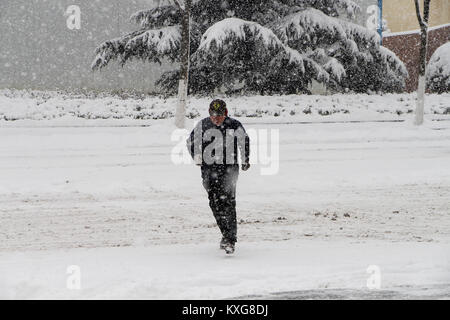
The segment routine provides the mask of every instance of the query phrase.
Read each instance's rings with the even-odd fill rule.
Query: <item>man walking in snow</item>
[[[229,117],[225,102],[218,99],[211,102],[209,109],[210,117],[201,120],[192,131],[187,141],[188,149],[196,165],[201,166],[201,173],[204,187],[208,194],[209,204],[222,235],[222,239],[220,243],[220,248],[225,250],[227,254],[233,254],[237,237],[236,199],[236,183],[239,175],[238,148],[241,158],[241,168],[244,172],[249,169],[250,141],[245,129],[240,122]]]

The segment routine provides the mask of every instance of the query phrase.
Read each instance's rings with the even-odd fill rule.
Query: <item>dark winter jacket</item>
[[[241,157],[241,163],[245,164],[249,163],[250,147],[250,139],[241,123],[233,118],[226,117],[221,126],[216,126],[209,117],[200,121],[193,130],[187,140],[187,146],[190,153],[195,162],[204,166],[231,165],[238,165],[238,149]]]

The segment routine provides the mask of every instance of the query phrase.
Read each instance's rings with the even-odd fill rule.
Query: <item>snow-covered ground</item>
[[[142,120],[138,123],[151,123],[157,119],[166,119],[174,116],[176,105],[176,99],[132,94],[111,95],[104,93],[70,93],[46,91],[34,91],[1,89],[0,94],[0,125],[5,125],[16,120],[48,120],[56,119],[63,123],[72,123],[74,119],[107,120],[117,124],[117,119],[126,120]],[[390,94],[378,95],[356,94],[336,94],[326,96],[314,95],[260,96],[224,97],[231,113],[235,117],[251,122],[263,120],[273,122],[300,121],[322,121],[395,120],[402,120],[411,116],[416,104],[416,94]],[[425,113],[429,119],[446,118],[450,117],[450,94],[426,94]],[[186,114],[191,119],[207,115],[207,107],[212,99],[205,97],[190,97]]]
[[[237,200],[239,224],[237,250],[234,256],[227,256],[217,248],[220,239],[201,183],[199,169],[193,165],[176,165],[171,162],[173,120],[93,120],[66,118],[47,121],[0,121],[0,298],[197,298],[272,297],[273,293],[282,292],[304,298],[335,297],[338,291],[345,297],[385,297],[450,298],[450,123],[448,114],[439,115],[441,121],[428,121],[424,127],[416,128],[408,122],[320,123],[304,124],[315,117],[304,114],[292,120],[277,117],[239,118],[248,129],[278,129],[280,140],[279,172],[274,175],[261,175],[262,164],[254,164],[250,170],[239,175]],[[82,290],[67,290],[67,268],[70,264],[80,266]],[[372,265],[380,267],[381,292],[367,289],[367,268]],[[389,108],[389,102],[378,96],[366,96],[376,101],[377,108]],[[398,120],[398,114],[390,113],[390,120]],[[331,120],[345,120],[331,114]],[[188,125],[191,129],[195,120],[189,120]],[[448,98],[437,101],[448,104]]]
[[[243,242],[234,256],[226,256],[215,243],[119,248],[106,248],[6,253],[0,254],[1,260],[0,297],[10,299],[58,298],[65,299],[206,299],[239,298],[254,299],[301,298],[305,299],[324,298],[362,299],[367,298],[396,299],[445,299],[450,297],[449,254],[449,244],[405,242],[394,243],[366,240],[362,242],[309,240],[299,239],[279,242],[269,241]],[[80,290],[66,288],[73,275],[67,272],[74,265],[79,268]],[[371,272],[379,268],[380,289],[371,289]]]

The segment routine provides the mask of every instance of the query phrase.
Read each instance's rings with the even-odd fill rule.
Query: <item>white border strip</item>
[[[420,33],[420,29],[417,29],[413,30],[399,32],[389,33],[383,33],[383,37],[389,37],[393,36],[406,35],[411,34]],[[435,26],[428,28],[428,31],[436,30],[437,29],[444,28],[450,26],[450,23],[445,24],[436,26]]]

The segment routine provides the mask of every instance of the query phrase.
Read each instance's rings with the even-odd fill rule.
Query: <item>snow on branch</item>
[[[263,43],[266,48],[274,48],[283,50],[289,58],[290,63],[297,63],[302,66],[303,62],[303,57],[299,52],[290,48],[281,42],[281,41],[270,29],[266,28],[255,22],[251,22],[236,18],[227,18],[211,26],[204,34],[200,42],[199,51],[209,51],[213,45],[220,48],[231,38],[246,40],[246,30],[259,41]]]
[[[408,72],[406,67],[402,61],[398,58],[396,54],[387,48],[382,46],[380,46],[380,53],[384,62],[388,64],[390,68],[398,73],[402,76],[406,77],[408,76]]]
[[[324,83],[328,83],[330,80],[330,75],[327,70],[325,70],[322,66],[312,59],[310,58],[304,58],[305,62],[306,70],[307,73],[311,74],[313,78],[320,82]]]
[[[92,69],[99,69],[106,66],[111,60],[119,59],[122,64],[131,58],[138,58],[160,63],[160,58],[167,57],[174,62],[178,57],[181,39],[180,26],[170,26],[152,30],[143,30],[132,33],[126,36],[108,41],[99,46],[96,50],[96,56],[92,65]]]
[[[318,76],[321,76],[324,71],[331,77],[339,82],[346,74],[345,68],[343,66],[338,60],[332,57],[328,56],[328,55],[323,48],[318,48],[312,51],[310,49],[305,55],[320,65],[323,69],[315,69]],[[324,79],[327,83],[329,80],[329,78],[326,74]]]
[[[370,30],[364,27],[357,24],[338,19],[346,32],[347,36],[349,36],[353,39],[358,39],[364,41],[366,45],[367,44],[378,46],[380,42],[380,37],[378,33],[372,30]]]
[[[139,35],[130,39],[127,43],[126,50],[134,50],[137,48],[145,48],[151,51],[155,51],[159,55],[163,55],[170,54],[174,49],[180,45],[181,37],[180,26],[170,26],[168,27],[164,27],[160,29],[150,30],[146,31]]]
[[[137,12],[131,16],[130,20],[138,24],[143,28],[147,29],[154,28],[158,28],[166,26],[170,26],[175,25],[180,23],[182,15],[182,13],[180,9],[173,6],[162,6],[147,10],[142,10]]]
[[[259,34],[258,38],[264,42],[266,46],[275,46],[281,42],[270,29],[265,28],[257,23],[236,18],[227,18],[212,25],[204,34],[201,41],[199,49],[209,49],[213,43],[218,47],[222,47],[225,40],[232,36],[241,39],[245,39],[245,27],[249,28],[253,34]]]
[[[361,12],[361,8],[355,1],[351,0],[295,0],[293,1],[302,8],[311,7],[322,11],[326,13],[327,15],[336,17],[340,15],[341,10],[345,11],[349,18],[354,18],[357,14]]]
[[[340,39],[347,39],[351,40],[356,37],[369,43],[379,43],[379,35],[375,32],[353,23],[337,18],[331,17],[316,9],[310,8],[290,15],[284,18],[281,23],[277,23],[274,27],[282,39],[297,40],[302,37],[314,38],[312,36],[316,33],[322,33],[325,31],[330,35],[334,36]]]
[[[341,81],[342,77],[346,77],[346,73],[345,69],[341,63],[336,59],[332,57],[331,57],[328,62],[324,64],[324,68],[328,73],[333,75],[338,81]]]
[[[234,81],[245,84],[246,88],[250,90],[275,90],[277,86],[283,90],[293,90],[301,88],[313,79],[323,83],[329,82],[331,77],[327,70],[313,59],[286,45],[269,29],[264,27],[257,23],[235,18],[227,18],[211,26],[202,36],[199,48],[193,57],[193,66],[200,71],[199,77],[210,77],[210,70],[220,69],[218,81],[226,86]],[[341,73],[335,65],[330,64],[326,66],[338,74],[333,76],[333,82]]]
[[[357,13],[361,12],[361,8],[355,1],[349,0],[337,0],[339,1],[334,0],[333,2],[338,6],[343,9],[346,10],[347,15],[350,17],[355,17]]]
[[[316,32],[322,32],[326,31],[330,34],[342,38],[346,38],[346,33],[339,19],[331,17],[316,9],[310,8],[290,15],[285,18],[274,26],[282,39],[285,40],[297,40],[302,37],[308,36]]]
[[[124,54],[126,45],[129,39],[139,34],[143,31],[136,31],[125,36],[107,41],[103,42],[100,46],[96,48],[95,52],[96,56],[91,66],[92,69],[95,70],[100,69],[106,66],[112,61],[118,59],[123,63],[125,62],[122,58]]]

